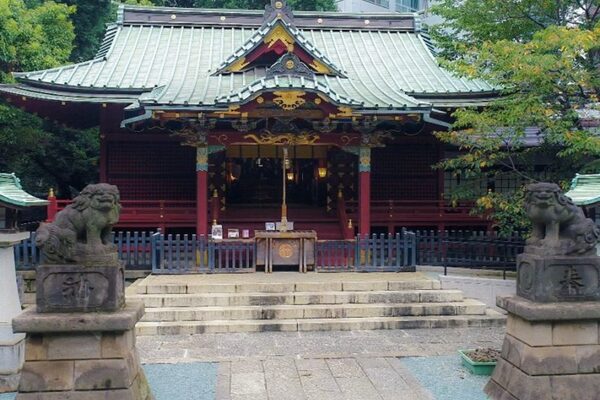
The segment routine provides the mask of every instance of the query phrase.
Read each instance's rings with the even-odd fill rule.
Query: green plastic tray
[[[459,353],[462,359],[462,362],[465,367],[470,370],[472,374],[476,375],[489,376],[491,375],[496,365],[496,362],[475,362],[470,359],[464,352],[469,352],[474,350],[458,350]]]

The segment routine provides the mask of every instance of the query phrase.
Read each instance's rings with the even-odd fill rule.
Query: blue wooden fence
[[[152,236],[152,245],[154,249],[154,256],[152,260],[152,272],[158,274],[214,273],[255,272],[254,256],[255,252],[254,241],[241,239],[235,240],[212,240],[205,236],[187,235],[164,235],[157,233]]]
[[[414,271],[416,264],[416,238],[413,232],[403,231],[395,235],[387,235],[357,236],[354,240],[326,241],[318,241],[316,251],[316,270],[320,272],[342,272],[346,271],[367,272],[385,272]]]
[[[316,270],[320,272],[366,271],[413,271],[415,265],[438,265],[446,267],[481,267],[515,270],[516,255],[522,252],[525,241],[518,233],[508,238],[499,238],[495,232],[473,231],[421,231],[411,232],[404,230],[397,235],[375,235],[347,240],[332,240],[318,241],[316,247]],[[166,274],[195,273],[246,272],[255,271],[254,256],[256,250],[254,241],[245,239],[214,241],[204,236],[188,235],[164,235],[157,232],[115,232],[113,237],[120,259],[124,261],[128,269],[152,269],[153,273]],[[35,246],[35,231],[31,237],[15,246],[15,259],[18,270],[32,270],[41,262],[41,254]]]
[[[151,239],[154,232],[137,231],[133,232],[113,232],[113,240],[117,248],[119,258],[124,261],[127,269],[149,269],[152,264],[152,248]],[[42,260],[41,252],[36,248],[35,244],[36,232],[31,232],[30,238],[22,241],[14,247],[15,261],[17,270],[33,270]]]
[[[203,236],[189,235],[163,235],[158,233],[152,236],[153,255],[152,268],[153,273],[160,274],[213,273],[250,272],[256,271],[255,260],[255,240],[222,240],[216,241]],[[363,272],[386,271],[413,271],[416,264],[416,249],[415,235],[409,231],[394,235],[374,235],[370,237],[358,237],[353,240],[336,240],[318,241],[316,247],[316,270],[322,272],[332,272],[355,271]]]

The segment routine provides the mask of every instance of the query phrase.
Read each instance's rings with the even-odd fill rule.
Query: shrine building
[[[207,234],[213,222],[252,233],[279,219],[284,185],[287,190],[287,218],[299,229],[315,229],[320,239],[339,239],[372,232],[394,233],[403,227],[434,229],[484,228],[488,223],[469,214],[469,207],[448,205],[444,193],[454,184],[452,178],[431,166],[454,152],[436,139],[433,132],[450,128],[452,110],[465,106],[484,106],[498,94],[485,82],[460,78],[441,68],[433,57],[432,46],[416,14],[384,13],[293,12],[284,0],[274,0],[263,10],[226,10],[120,6],[116,23],[109,26],[94,60],[46,70],[16,73],[17,84],[0,86],[1,95],[16,106],[46,118],[80,128],[99,126],[101,150],[98,181],[119,185],[123,207],[119,228]],[[68,200],[58,200],[57,207],[62,209]]]

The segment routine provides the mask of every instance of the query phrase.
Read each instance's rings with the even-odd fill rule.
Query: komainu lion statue
[[[600,235],[600,230],[591,219],[586,218],[581,208],[575,205],[570,198],[562,194],[558,185],[551,183],[536,183],[526,186],[525,210],[532,222],[532,234],[526,243],[525,252],[543,255],[590,255],[595,254],[595,247]]]
[[[36,244],[42,251],[46,263],[55,264],[74,263],[91,264],[111,262],[117,260],[116,248],[111,240],[112,227],[118,222],[121,208],[118,187],[104,183],[87,185],[74,200],[71,204],[57,214],[54,222],[42,224],[37,231]]]

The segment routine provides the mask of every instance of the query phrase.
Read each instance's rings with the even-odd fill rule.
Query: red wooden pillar
[[[208,150],[207,146],[202,146],[197,148],[196,161],[196,183],[197,187],[196,194],[196,211],[197,215],[196,222],[196,231],[197,235],[208,235]]]
[[[361,146],[359,152],[359,229],[358,231],[361,236],[368,236],[370,233],[370,194],[371,190],[370,188],[371,184],[370,180],[371,166],[371,149],[365,146]]]
[[[52,188],[50,188],[47,200],[48,200],[47,211],[47,218],[46,222],[53,222],[56,215],[58,211],[58,207],[57,200],[55,196],[54,191]]]

